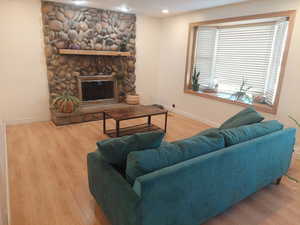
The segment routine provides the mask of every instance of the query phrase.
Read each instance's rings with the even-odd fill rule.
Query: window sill
[[[263,104],[256,103],[252,104],[248,104],[243,102],[237,101],[232,100],[224,98],[217,96],[217,93],[211,93],[197,92],[189,89],[185,89],[184,92],[185,93],[194,95],[211,99],[226,103],[243,106],[252,106],[257,110],[263,112],[272,114],[276,114],[277,110],[275,106],[270,106]]]

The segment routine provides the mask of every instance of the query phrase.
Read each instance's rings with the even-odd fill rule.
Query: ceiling
[[[85,3],[81,4],[83,6],[88,6],[98,8],[116,10],[120,10],[121,6],[129,8],[129,12],[134,13],[146,15],[156,17],[165,17],[197,10],[209,8],[231,4],[249,1],[250,0],[85,0]],[[52,1],[58,2],[71,3],[76,0],[49,0]],[[170,10],[168,14],[163,14],[161,11],[164,9]]]

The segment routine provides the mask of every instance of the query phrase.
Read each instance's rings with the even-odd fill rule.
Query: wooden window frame
[[[275,95],[275,100],[273,105],[271,106],[255,103],[250,105],[255,107],[258,111],[260,111],[272,114],[276,114],[277,112],[284,77],[287,60],[290,44],[295,22],[296,10],[285,11],[277,12],[247,16],[229,18],[219,19],[199,22],[189,23],[189,30],[187,50],[186,66],[184,88],[184,93],[191,94],[227,103],[244,106],[249,106],[249,104],[219,97],[215,94],[211,93],[203,93],[197,92],[192,90],[191,85],[191,79],[193,71],[194,60],[197,29],[200,26],[241,21],[249,20],[262,19],[277,17],[286,17],[289,22],[285,46],[283,53],[281,67],[279,74],[278,86]]]

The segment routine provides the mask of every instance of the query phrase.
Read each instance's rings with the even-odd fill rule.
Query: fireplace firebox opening
[[[118,95],[117,87],[115,79],[111,76],[79,76],[78,84],[79,88],[79,96],[82,102],[85,103],[97,103],[106,102],[117,101]]]

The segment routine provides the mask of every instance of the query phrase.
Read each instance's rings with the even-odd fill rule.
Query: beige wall
[[[2,0],[0,10],[0,25],[1,29],[0,42],[0,101],[1,105],[0,110],[0,114],[4,120],[10,123],[20,123],[34,121],[49,120],[48,89],[44,58],[40,6],[40,0]]]
[[[160,47],[160,19],[153,18],[144,16],[137,16],[137,28],[136,47],[137,51],[136,60],[136,83],[137,91],[141,97],[141,102],[144,104],[152,104],[158,102],[158,96],[157,94],[158,90],[158,65],[159,59],[158,55]]]
[[[212,125],[217,125],[233,114],[242,109],[240,106],[232,105],[183,93],[183,88],[185,71],[186,53],[188,34],[188,23],[193,22],[240,16],[279,11],[300,9],[300,0],[258,0],[245,3],[199,11],[171,18],[167,18],[162,21],[162,26],[159,70],[158,81],[158,95],[162,104],[170,107],[172,103],[176,103],[176,111],[180,112],[191,117],[207,122]],[[288,125],[294,125],[288,118],[289,113],[300,120],[300,102],[299,98],[300,94],[298,93],[300,85],[299,63],[300,55],[300,16],[297,16],[296,22],[286,69],[286,75],[284,81],[278,113],[276,116],[265,114],[270,119],[274,118],[278,119]]]

